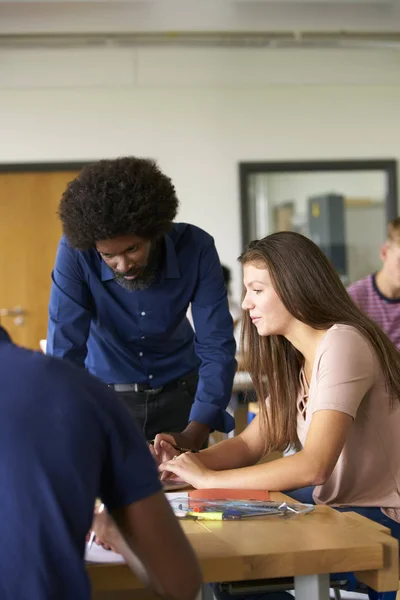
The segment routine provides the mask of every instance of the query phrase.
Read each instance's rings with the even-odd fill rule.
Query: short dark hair
[[[111,239],[123,235],[136,235],[145,239],[154,239],[169,231],[176,215],[179,203],[171,179],[164,175],[153,160],[133,157],[125,157],[109,160],[102,160],[84,167],[77,177],[68,184],[60,202],[59,213],[64,233],[72,246],[83,251],[92,248],[97,241]]]
[[[397,217],[393,219],[388,223],[388,239],[389,241],[394,242],[399,245],[400,243],[400,217]]]

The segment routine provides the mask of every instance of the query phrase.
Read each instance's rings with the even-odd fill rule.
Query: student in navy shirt
[[[200,575],[194,554],[170,508],[160,487],[156,466],[142,435],[113,391],[85,372],[66,363],[13,345],[5,331],[0,326],[0,512],[2,520],[0,554],[0,600],[90,600],[90,585],[84,566],[85,539],[92,522],[95,499],[99,496],[118,525],[122,538],[119,548],[131,566],[138,566],[132,550],[143,565],[138,567],[144,580],[151,573],[150,586],[161,596],[178,600],[194,599],[200,584]]]
[[[212,237],[193,225],[173,223],[179,203],[172,183],[151,160],[130,157],[101,161],[85,167],[67,187],[60,204],[60,213],[64,234],[59,246],[52,278],[47,345],[47,353],[86,367],[93,374],[118,392],[138,421],[148,441],[161,432],[172,432],[175,443],[186,448],[199,448],[206,441],[210,429],[229,432],[235,423],[225,410],[230,398],[236,365],[232,318],[229,311],[222,269]],[[187,320],[186,313],[190,303],[196,334]],[[156,448],[162,438],[158,435]]]

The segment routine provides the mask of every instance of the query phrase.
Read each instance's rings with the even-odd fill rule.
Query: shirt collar
[[[176,279],[181,277],[178,260],[174,244],[169,235],[164,236],[165,242],[166,257],[165,264],[164,278],[172,279]],[[101,281],[108,281],[114,279],[115,275],[111,268],[105,263],[103,259],[99,256],[101,263]]]
[[[106,281],[114,279],[115,275],[111,268],[105,263],[103,259],[99,256],[101,263],[101,279],[102,281]]]

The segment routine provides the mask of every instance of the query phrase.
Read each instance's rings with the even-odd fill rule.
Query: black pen
[[[188,448],[184,448],[177,445],[170,443],[172,442],[166,442],[169,444],[176,450],[182,453],[190,452],[193,453],[198,453],[199,451],[195,449]],[[150,443],[148,444],[154,445],[155,441],[154,439],[147,442]]]

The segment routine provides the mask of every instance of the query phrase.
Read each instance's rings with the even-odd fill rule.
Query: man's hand
[[[120,549],[122,541],[121,535],[118,530],[113,520],[107,512],[103,511],[102,513],[95,513],[92,525],[92,530],[95,534],[95,543],[102,546],[105,550],[111,550],[120,554]]]
[[[161,442],[163,441],[173,445],[175,445],[186,450],[192,449],[193,450],[200,450],[207,439],[210,429],[208,426],[194,421],[191,421],[182,433],[161,433],[156,435],[154,443],[154,449],[157,457],[161,451]]]
[[[180,479],[188,483],[196,488],[205,488],[210,487],[210,478],[215,472],[206,468],[197,455],[189,452],[187,452],[159,466],[159,470],[162,474],[166,473],[172,473]]]
[[[148,444],[149,449],[157,465],[158,466],[164,462],[168,461],[173,459],[173,457],[180,454],[180,451],[175,449],[172,445],[175,445],[175,441],[172,435],[168,434],[158,434],[154,441],[154,445],[151,443]]]

